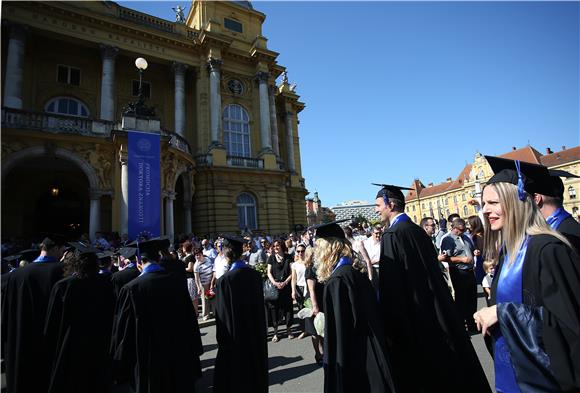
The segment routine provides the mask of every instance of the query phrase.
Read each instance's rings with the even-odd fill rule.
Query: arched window
[[[253,196],[247,193],[241,193],[237,198],[238,220],[240,229],[250,229],[252,230],[257,228],[256,205],[255,200]]]
[[[250,146],[250,138],[249,117],[247,112],[242,106],[234,104],[226,105],[223,114],[224,144],[226,148],[228,155],[243,157],[251,157]]]
[[[466,201],[466,195],[464,192],[462,195],[462,201]]]
[[[464,217],[467,217],[469,215],[468,208],[469,207],[465,206],[463,208],[463,213]]]
[[[571,199],[575,199],[576,197],[576,192],[574,188],[575,187],[569,186],[568,191],[570,198]]]
[[[89,112],[87,106],[79,100],[75,98],[69,97],[56,97],[51,100],[46,104],[45,108],[45,112],[50,113],[82,117],[89,117]]]

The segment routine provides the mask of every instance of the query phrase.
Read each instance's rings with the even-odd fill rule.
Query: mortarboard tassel
[[[520,200],[520,201],[524,201],[526,197],[524,189],[524,183],[520,167],[520,162],[519,160],[515,160],[515,164],[517,172],[518,180],[517,186],[518,190],[518,196]]]

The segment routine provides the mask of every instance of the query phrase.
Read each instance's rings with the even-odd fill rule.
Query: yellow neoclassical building
[[[454,178],[448,178],[445,182],[437,184],[429,183],[426,187],[419,179],[415,179],[406,197],[406,212],[416,224],[424,217],[432,217],[436,219],[447,218],[451,213],[456,213],[465,218],[478,213],[481,202],[481,190],[486,181],[493,175],[491,168],[482,154],[476,153],[473,163],[466,165],[458,176]],[[508,152],[499,156],[509,159],[544,165],[551,169],[558,169],[567,171],[580,177],[580,146],[569,148],[562,146],[562,150],[554,152],[548,147],[544,155],[529,145],[518,149],[514,147]],[[580,213],[580,200],[577,195],[580,191],[580,178],[562,178],[564,185],[564,208],[578,220]],[[477,201],[479,205],[472,202]]]
[[[306,225],[304,202],[307,191],[302,177],[297,116],[304,108],[283,67],[277,63],[278,53],[270,50],[261,29],[266,16],[244,1],[195,1],[190,4],[187,15],[177,15],[177,22],[164,20],[108,1],[34,2],[2,2],[2,236],[28,236],[43,232],[54,232],[72,235],[87,233],[92,237],[97,231],[127,233],[126,169],[127,165],[127,129],[143,129],[161,133],[161,233],[173,237],[182,233],[211,234],[252,229],[275,234],[289,231],[297,224]],[[123,116],[129,103],[136,101],[140,93],[154,110],[148,117]],[[141,84],[135,60],[141,57],[147,61]]]

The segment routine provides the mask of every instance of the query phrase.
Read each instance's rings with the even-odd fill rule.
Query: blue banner
[[[160,167],[160,135],[133,131],[128,131],[128,179],[129,183],[128,192],[128,234],[130,239],[135,239],[140,236],[148,238],[160,236],[161,200]]]

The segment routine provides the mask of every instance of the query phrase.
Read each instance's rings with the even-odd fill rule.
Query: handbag
[[[276,301],[278,298],[279,293],[277,288],[274,286],[270,280],[265,280],[263,285],[264,299],[266,301]]]

